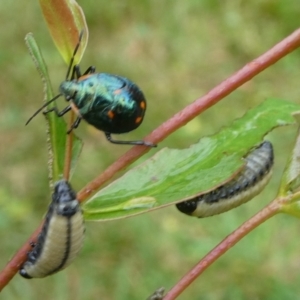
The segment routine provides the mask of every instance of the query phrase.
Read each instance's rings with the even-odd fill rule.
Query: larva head
[[[62,203],[66,203],[74,200],[75,198],[76,200],[76,194],[74,190],[72,188],[69,182],[65,180],[61,180],[55,183],[54,192],[52,196],[54,202],[58,204]]]
[[[52,194],[53,203],[55,206],[56,213],[59,215],[64,215],[62,216],[70,217],[76,213],[80,209],[78,200],[76,198],[76,194],[74,190],[72,188],[69,182],[65,180],[61,180],[61,181],[56,182],[54,189],[53,196]]]

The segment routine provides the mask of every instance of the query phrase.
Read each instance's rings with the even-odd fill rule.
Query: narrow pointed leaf
[[[196,144],[186,149],[181,150],[164,148],[142,164],[130,171],[97,193],[83,205],[86,220],[99,220],[121,218],[136,214],[192,198],[230,180],[235,173],[243,166],[243,157],[248,153],[249,149],[259,144],[265,135],[274,128],[295,123],[292,113],[299,110],[300,106],[280,99],[269,99],[260,105],[248,111],[242,118],[235,121],[231,125],[213,136],[203,138]]]
[[[62,177],[64,167],[64,163],[66,140],[67,125],[62,118],[58,118],[53,112],[46,115],[47,125],[47,139],[49,159],[49,178],[55,181]],[[44,85],[45,95],[45,102],[53,98],[53,93],[47,69],[46,65],[39,48],[32,34],[26,34],[25,41]],[[82,142],[74,135],[72,158],[72,167],[74,168],[82,147]],[[41,116],[37,116],[28,126],[40,126],[36,123],[41,121]],[[49,108],[53,107],[56,103],[50,103]],[[37,102],[37,108],[41,106],[41,102]]]

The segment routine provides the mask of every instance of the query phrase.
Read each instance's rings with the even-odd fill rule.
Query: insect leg
[[[116,140],[112,139],[111,133],[105,132],[106,139],[110,142],[115,144],[130,145],[140,145],[150,147],[157,147],[157,145],[150,142],[145,141],[141,140],[135,141],[124,141]]]
[[[61,111],[58,110],[57,107],[54,107],[43,112],[44,115],[49,114],[47,113],[52,112],[54,111],[58,117],[61,117],[62,116],[71,110],[71,106],[70,105],[68,106]]]
[[[74,128],[75,130],[79,125],[81,121],[82,118],[81,117],[77,117],[77,118],[73,124],[72,124],[70,128],[67,132],[67,134],[70,134]]]
[[[57,107],[54,107],[43,112],[43,114],[48,114],[50,112],[54,111],[59,118],[71,110],[71,105],[69,105],[61,111],[58,111]],[[67,132],[67,134],[71,133],[72,130],[78,127],[82,118],[81,117],[77,117],[77,118],[73,124],[72,124],[70,128]]]
[[[83,75],[92,74],[96,72],[96,68],[94,66],[90,66],[84,73]]]
[[[73,68],[71,76],[71,80],[75,79],[76,78],[78,79],[79,78],[83,75],[81,75],[80,67],[79,65],[75,65]]]
[[[28,125],[31,120],[40,112],[51,103],[61,96],[61,94],[59,94],[47,102],[34,113],[28,120],[25,125]]]
[[[83,74],[81,74],[80,67],[79,65],[75,65],[73,68],[72,74],[71,76],[71,80],[75,79],[75,78],[77,79],[85,75],[91,74],[95,73],[96,69],[94,66],[90,66]]]

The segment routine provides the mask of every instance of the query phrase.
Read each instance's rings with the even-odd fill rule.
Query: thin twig
[[[23,263],[27,258],[27,253],[31,250],[32,250],[31,246],[31,242],[35,241],[42,228],[42,223],[35,231],[31,236],[29,239],[7,264],[1,272],[0,275],[0,292],[9,282],[18,271]]]
[[[201,274],[215,261],[232,247],[245,236],[265,221],[273,216],[278,213],[281,207],[281,199],[276,199],[255,215],[244,223],[237,229],[229,235],[213,249],[193,268],[167,293],[163,299],[166,300],[171,300],[175,299]]]
[[[64,175],[64,179],[69,180],[71,167],[72,155],[72,151],[74,136],[73,131],[72,131],[67,135],[66,142],[65,156],[64,163],[64,172],[63,170]],[[72,128],[71,127],[74,122],[75,118],[75,114],[73,110],[71,110],[69,115],[68,128]]]

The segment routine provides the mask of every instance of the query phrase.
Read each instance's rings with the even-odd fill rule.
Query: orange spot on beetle
[[[138,124],[142,121],[142,117],[138,117],[135,119],[135,123]]]
[[[145,100],[144,102],[143,100],[140,104],[140,106],[144,111],[146,107],[146,105]]]
[[[108,117],[111,119],[113,119],[115,114],[114,113],[112,110],[109,110],[107,113]]]

